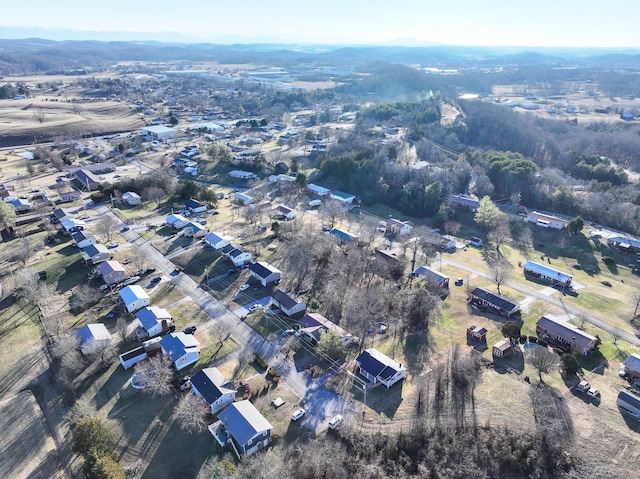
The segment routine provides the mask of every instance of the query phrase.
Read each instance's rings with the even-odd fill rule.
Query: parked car
[[[126,232],[130,230],[130,227],[127,225],[126,225],[121,228],[121,232]]]
[[[185,334],[195,334],[197,328],[194,324],[193,326],[190,326],[184,329],[183,332]]]
[[[248,289],[249,289],[250,285],[247,283],[243,284],[239,289],[240,291],[244,291]]]
[[[148,268],[141,274],[144,276],[146,276],[156,271],[156,269],[154,268]]]
[[[293,412],[291,419],[294,421],[296,421],[303,417],[306,413],[306,411],[304,408],[300,408]]]
[[[343,416],[341,415],[337,415],[333,417],[329,423],[328,427],[331,429],[335,429],[337,427],[341,424],[343,420]]]
[[[254,312],[264,308],[264,306],[260,304],[254,304],[249,308],[249,312],[253,313]]]
[[[161,277],[154,277],[150,282],[148,285],[149,288],[155,287],[161,280]]]
[[[462,286],[464,283],[464,279],[462,278],[457,278],[454,283],[456,287],[457,286]]]
[[[115,242],[111,242],[106,246],[111,249],[115,248],[119,246],[119,243]]]
[[[387,332],[388,328],[388,326],[386,323],[382,322],[375,322],[376,330],[379,334],[383,334]]]
[[[284,337],[292,335],[296,332],[295,331],[294,329],[287,329],[283,331],[281,335]]]
[[[130,285],[136,283],[140,280],[140,276],[133,276],[125,281],[124,284],[125,285]]]
[[[603,280],[605,281],[601,281],[601,285],[602,283],[603,285],[608,287],[612,287],[612,283],[609,282],[609,281]]]

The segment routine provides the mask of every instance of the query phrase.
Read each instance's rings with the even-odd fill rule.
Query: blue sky
[[[326,0],[322,1],[264,0],[153,0],[115,0],[100,2],[89,0],[26,0],[5,6],[0,22],[3,27],[35,27],[94,31],[162,33],[175,32],[195,39],[230,43],[240,41],[280,41],[322,43],[410,44],[413,39],[422,42],[458,45],[572,47],[640,47],[640,37],[637,20],[640,16],[640,2],[636,0],[539,0],[535,1],[501,0]]]

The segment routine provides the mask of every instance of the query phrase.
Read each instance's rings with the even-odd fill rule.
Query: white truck
[[[592,398],[598,398],[600,395],[600,391],[596,388],[591,386],[589,382],[583,379],[576,387],[576,391],[583,393]]]

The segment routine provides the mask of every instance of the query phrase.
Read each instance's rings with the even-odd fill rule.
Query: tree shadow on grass
[[[120,393],[125,383],[130,379],[132,372],[117,366],[113,371],[107,380],[94,395],[93,400],[97,409],[101,409],[103,407],[113,398]],[[85,379],[79,389],[78,393],[81,394],[87,391],[91,385],[103,375],[104,371],[98,369],[95,373]]]
[[[548,433],[548,437],[555,437],[559,441],[564,441],[572,439],[574,435],[574,427],[570,410],[562,395],[557,392],[554,388],[543,382],[531,386],[530,397],[537,429],[541,432]]]
[[[405,334],[404,338],[400,338],[403,343],[403,355],[405,359],[407,371],[413,375],[418,374],[423,371],[424,367],[428,360],[430,355],[434,350],[434,347],[429,331],[414,331]]]

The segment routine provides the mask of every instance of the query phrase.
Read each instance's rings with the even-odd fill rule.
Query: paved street
[[[327,390],[323,385],[327,378],[313,379],[303,371],[298,371],[292,362],[286,359],[279,353],[277,345],[265,339],[225,306],[210,295],[188,276],[182,273],[176,274],[174,270],[174,264],[166,258],[132,229],[121,234],[129,243],[138,248],[158,274],[168,275],[184,295],[190,297],[200,308],[208,314],[212,321],[218,322],[226,331],[230,332],[236,342],[256,353],[272,367],[277,370],[283,379],[304,402],[308,414],[302,423],[310,429],[316,430],[327,423],[337,413],[357,410],[354,404],[332,391]],[[120,222],[121,220],[104,204],[95,208],[100,215],[110,214]],[[208,329],[206,324],[201,329]]]

